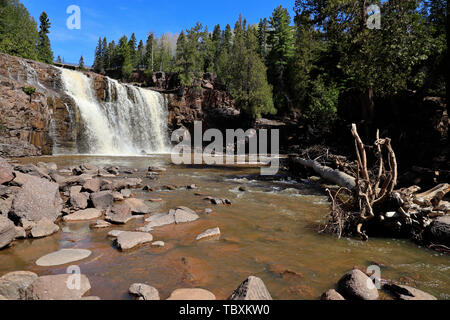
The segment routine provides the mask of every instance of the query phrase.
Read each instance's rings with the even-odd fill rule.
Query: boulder
[[[24,299],[25,292],[28,287],[38,278],[38,275],[32,272],[24,271],[17,271],[6,274],[0,277],[0,295],[4,297],[9,300],[20,300]]]
[[[78,210],[82,210],[87,208],[88,206],[89,194],[87,193],[76,193],[70,196],[70,203],[73,209]]]
[[[142,232],[122,232],[117,236],[116,243],[117,247],[122,251],[129,250],[134,248],[140,245],[151,242],[153,241],[153,237],[151,234]]]
[[[88,250],[80,249],[63,249],[58,251],[48,254],[40,258],[36,261],[36,265],[45,267],[65,265],[66,264],[85,259],[90,256],[92,252]]]
[[[338,292],[345,298],[351,300],[377,300],[379,297],[379,293],[372,280],[364,273],[357,269],[355,269],[345,274],[338,282]]]
[[[38,222],[43,219],[47,219],[53,222],[61,215],[62,205],[62,201],[59,192],[59,188],[58,184],[33,176],[27,175],[24,183],[21,189],[17,193],[14,199],[11,210],[13,216],[17,217],[20,220],[25,219],[32,222]]]
[[[216,237],[220,236],[221,232],[219,228],[217,227],[218,228],[209,229],[202,233],[203,234],[198,235],[196,239],[197,241],[200,240],[207,238]]]
[[[103,214],[104,213],[100,210],[91,208],[91,209],[82,210],[66,216],[62,219],[66,222],[83,221],[85,221],[92,220],[100,218]]]
[[[109,232],[108,235],[109,237],[116,238],[123,232],[125,231],[115,230],[113,230]]]
[[[131,214],[131,209],[128,205],[121,203],[119,203],[114,205],[111,209],[106,215],[105,220],[111,223],[116,224],[125,224],[129,222],[133,217],[132,212]]]
[[[233,293],[229,299],[230,300],[273,300],[263,281],[257,277],[251,276],[245,280]]]
[[[162,213],[164,214],[159,214],[153,215],[147,219],[146,220],[147,224],[146,227],[150,228],[159,227],[167,225],[174,224],[175,222],[175,217],[173,213]]]
[[[20,239],[25,239],[27,236],[25,229],[22,227],[20,227],[16,226],[15,229],[15,240]]]
[[[337,300],[345,300],[345,298],[335,290],[333,289],[326,291],[321,297],[321,300],[330,300],[328,301]]]
[[[134,295],[134,296],[138,297],[138,300],[160,300],[159,291],[155,288],[145,284],[134,284],[130,286],[129,290],[130,294]]]
[[[92,288],[88,279],[85,275],[71,274],[62,274],[58,275],[43,276],[38,278],[26,289],[25,296],[25,300],[79,300]]]
[[[0,185],[7,183],[11,181],[15,178],[13,173],[13,169],[9,163],[5,160],[2,158],[0,158]]]
[[[131,190],[127,189],[124,189],[120,191],[121,195],[125,198],[130,198],[132,194]]]
[[[392,283],[388,283],[388,284],[383,285],[383,290],[384,289],[392,293],[397,299],[402,300],[437,300],[437,298],[428,293],[412,287],[404,285],[397,285]]]
[[[52,179],[49,175],[49,171],[47,168],[43,167],[39,167],[32,164],[27,164],[25,165],[18,165],[14,168],[17,172],[21,172],[21,173],[30,175],[46,179],[50,181],[52,181]]]
[[[112,193],[114,200],[115,201],[123,201],[125,198],[120,192],[114,191]]]
[[[120,191],[124,189],[136,189],[140,187],[141,187],[142,181],[141,179],[137,178],[128,178],[126,179],[121,180],[113,182],[113,189],[116,191]]]
[[[96,178],[86,181],[83,185],[82,190],[87,192],[90,193],[95,193],[100,191],[101,183],[102,183],[101,179],[97,178]]]
[[[8,215],[9,211],[10,212],[14,198],[14,195],[11,195],[5,198],[1,197],[0,198],[0,215]]]
[[[60,228],[49,219],[44,218],[35,224],[35,225],[31,230],[31,236],[34,238],[41,238],[49,236],[59,231]]]
[[[194,301],[209,300],[216,300],[216,298],[214,294],[209,291],[202,289],[178,289],[174,291],[173,291],[169,298],[166,300],[173,300],[177,301],[188,300]]]
[[[16,233],[15,226],[13,222],[5,216],[1,215],[0,216],[0,249],[2,249],[6,247],[15,239]]]
[[[135,215],[144,215],[150,213],[150,209],[145,203],[143,200],[135,198],[131,198],[124,200],[123,204],[129,207],[130,207],[131,213]]]
[[[92,203],[95,208],[100,210],[104,210],[108,208],[113,205],[114,200],[114,196],[113,196],[111,191],[102,191],[100,192],[92,193],[90,197]]]

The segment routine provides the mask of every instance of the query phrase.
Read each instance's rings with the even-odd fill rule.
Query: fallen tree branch
[[[301,158],[295,158],[293,161],[304,166],[312,169],[324,179],[329,181],[341,187],[350,189],[354,189],[356,185],[355,178],[341,171],[333,169],[329,167],[321,165],[320,163],[314,160],[308,160]]]

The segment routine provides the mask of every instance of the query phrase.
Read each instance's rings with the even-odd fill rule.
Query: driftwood
[[[293,161],[304,166],[312,169],[324,179],[329,181],[341,187],[352,189],[356,186],[355,178],[341,171],[322,165],[318,162],[314,160],[308,160],[301,158],[297,158]]]
[[[345,188],[341,188],[334,195],[328,190],[332,204],[329,222],[324,231],[329,231],[335,233],[340,237],[343,233],[356,233],[364,240],[368,240],[367,231],[370,220],[375,220],[375,224],[395,232],[408,233],[411,238],[420,240],[424,231],[433,222],[432,218],[445,215],[450,213],[450,203],[442,200],[446,194],[450,192],[450,184],[441,184],[430,190],[419,194],[420,188],[416,186],[395,190],[398,176],[397,169],[397,160],[389,138],[380,139],[378,131],[374,147],[377,162],[375,168],[369,169],[366,147],[359,136],[356,125],[352,125],[352,134],[355,140],[355,144],[357,169],[355,174],[354,183],[345,185],[345,181],[353,181],[346,178],[343,182],[337,178],[341,177],[342,172],[338,174],[331,168],[324,169],[312,160],[297,161],[306,166],[311,167],[323,177]],[[338,194],[345,189],[351,196],[350,200],[344,200]],[[322,175],[323,172],[330,172],[332,175]]]

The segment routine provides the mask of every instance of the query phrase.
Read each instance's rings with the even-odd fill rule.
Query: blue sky
[[[57,0],[21,0],[37,22],[42,11],[46,11],[52,24],[50,38],[55,58],[59,55],[69,62],[77,63],[82,54],[87,65],[92,65],[95,49],[99,36],[107,37],[108,41],[117,40],[124,34],[128,36],[135,31],[137,39],[147,39],[147,32],[152,31],[159,35],[166,32],[178,33],[183,29],[192,27],[198,21],[208,26],[210,32],[216,23],[224,27],[228,23],[233,26],[240,12],[251,24],[259,22],[260,18],[269,17],[272,13],[274,8],[280,5],[288,9],[293,19],[293,9],[295,0],[228,0],[222,1],[208,0],[107,0]],[[69,30],[66,26],[66,21],[70,16],[65,12],[70,5],[78,5],[81,10],[81,30]]]

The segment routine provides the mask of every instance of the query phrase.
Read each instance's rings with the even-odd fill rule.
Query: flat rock
[[[134,295],[134,296],[138,297],[138,300],[160,300],[160,298],[159,293],[157,289],[151,286],[144,284],[134,284],[130,286],[129,290],[130,294]]]
[[[85,259],[90,256],[92,252],[88,250],[80,249],[64,249],[48,254],[38,259],[35,263],[39,266],[46,266],[44,267],[64,265],[72,262],[79,261]]]
[[[402,300],[437,300],[437,298],[430,294],[415,288],[409,286],[390,283],[391,284],[386,284],[382,287],[394,294],[397,299]]]
[[[28,287],[38,278],[38,275],[32,272],[24,271],[17,271],[6,274],[0,277],[0,294],[4,297],[9,300],[20,300],[24,298],[25,292]]]
[[[143,244],[148,243],[153,241],[153,237],[151,234],[142,232],[126,232],[128,231],[120,233],[117,237],[116,242],[116,243],[119,249],[123,251],[133,249],[133,248]]]
[[[195,288],[197,289],[178,289],[172,292],[170,296],[167,300],[183,301],[184,300],[200,301],[205,300],[216,300],[216,298],[214,294],[208,290]]]
[[[321,296],[321,300],[326,300],[330,301],[335,300],[345,300],[345,298],[335,290],[334,289],[330,289]]]
[[[16,226],[15,229],[15,239],[25,239],[27,236],[25,229],[22,227],[20,227]]]
[[[13,222],[9,219],[6,217],[2,215],[0,215],[0,249],[7,247],[15,238],[16,234],[15,226]]]
[[[132,194],[131,190],[127,189],[124,189],[120,191],[121,195],[125,198],[130,198]]]
[[[257,277],[251,276],[245,280],[233,293],[229,299],[230,300],[273,300],[263,281]]]
[[[100,218],[103,214],[104,213],[100,210],[90,208],[92,209],[87,209],[75,212],[75,213],[68,215],[63,218],[64,221],[68,222],[81,221],[85,221],[92,220]]]
[[[113,230],[109,232],[108,235],[110,237],[116,238],[123,232],[125,231],[115,230]]]
[[[92,288],[88,279],[85,275],[63,274],[61,275],[57,275],[43,276],[38,278],[26,289],[25,296],[25,300],[79,300]],[[79,287],[77,285],[76,276],[80,277]]]
[[[141,187],[142,181],[142,179],[136,178],[128,178],[126,179],[121,180],[113,182],[113,189],[117,191],[120,191],[124,189],[136,189],[140,187]]]
[[[111,227],[111,223],[108,222],[104,220],[97,220],[95,223],[90,226],[91,228],[96,229],[102,229]]]
[[[198,235],[196,239],[197,241],[200,240],[207,238],[215,237],[220,236],[221,232],[219,227],[216,228],[210,229],[209,229],[202,233],[203,234]]]
[[[25,219],[33,222],[37,222],[45,218],[53,222],[61,215],[62,205],[62,201],[59,192],[59,185],[44,179],[28,175],[26,175],[24,184],[15,196],[11,210],[14,216],[18,217],[20,219]]]
[[[104,191],[93,193],[90,196],[92,203],[95,208],[100,210],[104,210],[108,208],[113,205],[114,199],[112,192],[107,190],[108,191]]]
[[[50,220],[48,219],[43,219],[36,223],[36,224],[31,230],[31,234],[33,238],[40,238],[44,237],[49,236],[59,231],[60,228]]]
[[[164,213],[160,214],[157,214],[153,215],[147,219],[145,221],[150,223],[145,227],[152,228],[159,227],[167,225],[174,224],[175,222],[175,217],[173,213]]]
[[[338,292],[345,298],[351,300],[377,300],[379,297],[379,293],[372,280],[364,273],[357,269],[355,269],[345,274],[338,282]]]
[[[13,169],[11,165],[5,160],[2,158],[0,158],[0,185],[12,181],[14,178]]]
[[[199,219],[200,217],[192,210],[186,207],[178,207],[175,211],[175,223],[179,224],[182,223],[186,223],[195,221]]]

